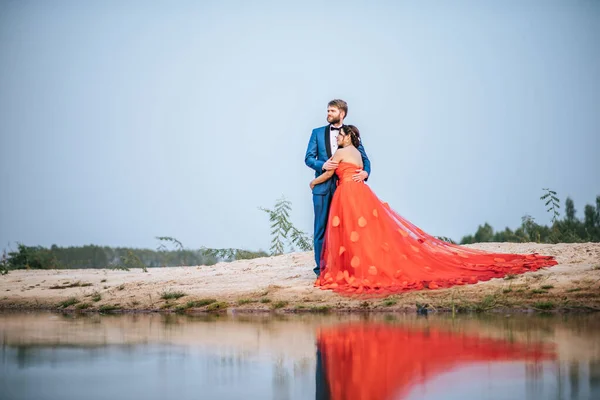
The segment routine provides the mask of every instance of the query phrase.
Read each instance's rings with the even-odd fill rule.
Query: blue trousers
[[[316,387],[315,400],[331,400],[331,397],[329,385],[327,378],[325,366],[325,356],[322,352],[320,343],[317,342],[316,365]]]
[[[323,194],[313,194],[314,217],[314,251],[316,266],[313,270],[318,277],[320,274],[320,265],[322,250],[329,213],[332,198],[336,188],[335,184],[330,185],[330,189]]]

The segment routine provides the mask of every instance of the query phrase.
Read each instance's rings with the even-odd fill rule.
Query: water
[[[600,315],[536,316],[463,316],[453,319],[449,316],[363,315],[240,316],[120,315],[67,315],[48,313],[0,313],[0,399],[278,399],[402,399],[406,400],[429,399],[600,399]]]

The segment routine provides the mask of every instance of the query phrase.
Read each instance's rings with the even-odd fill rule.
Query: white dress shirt
[[[335,153],[338,148],[337,141],[337,135],[339,132],[338,130],[334,131],[331,131],[331,128],[333,128],[333,126],[330,126],[330,135],[331,151],[332,155]]]

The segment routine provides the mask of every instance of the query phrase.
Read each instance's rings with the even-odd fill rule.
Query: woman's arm
[[[322,183],[326,181],[332,177],[335,171],[333,170],[329,170],[320,175],[316,178],[311,181],[309,185],[311,189],[311,190],[318,184]]]

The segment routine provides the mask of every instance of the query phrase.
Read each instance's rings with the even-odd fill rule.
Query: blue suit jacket
[[[315,170],[315,178],[325,172],[322,168],[325,162],[332,156],[330,140],[330,124],[313,130],[309,142],[305,157],[305,164],[309,167]],[[315,186],[313,190],[313,194],[320,195],[328,193],[331,189],[331,187],[336,185],[337,178],[335,174],[332,179]],[[370,162],[361,142],[357,149],[358,149],[362,156],[363,168],[370,176],[371,170]]]

